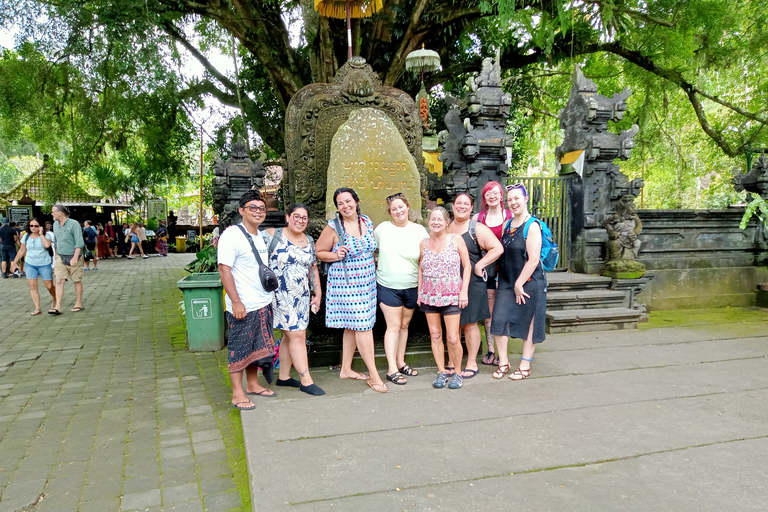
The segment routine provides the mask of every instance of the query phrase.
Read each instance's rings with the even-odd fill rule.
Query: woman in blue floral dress
[[[286,217],[286,227],[278,230],[271,228],[261,232],[265,243],[270,250],[269,265],[275,272],[281,285],[275,292],[273,302],[274,329],[280,329],[283,333],[279,354],[280,368],[276,386],[299,387],[301,391],[314,395],[321,395],[325,392],[314,383],[309,373],[306,345],[306,329],[309,323],[310,309],[316,314],[320,306],[321,290],[314,246],[310,237],[304,233],[307,226],[309,214],[307,206],[295,203],[288,211]],[[292,364],[300,375],[300,381],[289,376]],[[310,279],[313,279],[314,286],[310,287]]]
[[[340,378],[345,379],[366,380],[368,385],[375,391],[383,393],[389,390],[376,370],[372,329],[376,316],[376,271],[373,256],[376,246],[371,219],[360,213],[359,200],[355,191],[349,188],[338,188],[334,194],[334,201],[338,209],[337,217],[328,222],[317,242],[317,258],[330,264],[326,290],[326,323],[327,327],[344,329],[342,359]],[[370,377],[352,370],[352,363],[356,347],[370,372]]]

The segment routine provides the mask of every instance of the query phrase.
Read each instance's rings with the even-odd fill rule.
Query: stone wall
[[[646,265],[648,275],[654,277],[645,300],[648,307],[657,310],[755,305],[757,283],[768,281],[768,244],[765,230],[753,220],[744,231],[738,227],[744,210],[731,209],[727,210],[639,210],[639,215],[643,223],[642,244],[638,260]]]

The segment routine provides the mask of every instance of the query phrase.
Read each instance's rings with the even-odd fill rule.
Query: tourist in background
[[[406,364],[404,360],[408,335],[408,328],[416,307],[418,298],[418,273],[420,250],[420,243],[429,236],[424,227],[409,220],[409,201],[402,193],[396,193],[386,198],[388,212],[393,220],[382,222],[374,231],[374,236],[378,250],[378,257],[376,274],[377,290],[377,299],[387,324],[384,340],[384,345],[388,366],[387,379],[397,385],[407,384],[406,376],[415,376],[419,373]]]
[[[443,342],[442,319],[446,327],[445,335],[450,359],[460,366],[463,355],[459,332],[461,309],[467,306],[471,267],[466,245],[462,237],[447,233],[450,218],[445,208],[438,206],[431,210],[428,219],[430,231],[429,237],[421,242],[420,250],[421,254],[418,281],[418,300],[421,311],[425,313],[429,329],[433,355],[438,368],[438,374],[432,386],[436,388],[444,388],[449,377],[445,367],[445,346]],[[463,379],[460,371],[454,371],[448,387],[452,389],[460,389],[463,384]]]
[[[107,237],[108,245],[108,253],[111,257],[116,258],[118,254],[119,241],[121,237],[117,229],[114,225],[112,219],[108,220],[104,230]]]
[[[488,181],[483,188],[481,196],[481,211],[472,218],[485,225],[491,230],[498,240],[501,240],[503,224],[512,217],[512,212],[504,207],[503,201],[504,197],[504,189],[498,181]],[[497,281],[496,270],[497,264],[486,267],[487,279],[486,283],[487,289],[487,299],[491,316],[485,320],[484,326],[486,335],[487,350],[482,362],[487,365],[499,365],[499,356],[495,353],[494,338],[490,331],[490,326],[492,321],[492,314],[495,302]]]
[[[6,217],[2,217],[2,225],[0,228],[0,252],[2,272],[2,278],[8,278],[9,274],[13,274],[9,267],[10,263],[16,258],[18,236],[16,230],[10,226],[9,219]],[[14,277],[18,277],[16,274]]]
[[[23,229],[25,233],[20,240],[20,248],[11,265],[12,270],[22,258],[26,258],[26,274],[31,296],[35,309],[30,315],[34,316],[42,314],[38,284],[38,276],[42,279],[45,287],[55,303],[56,298],[55,287],[53,282],[52,257],[49,251],[52,247],[52,237],[50,233],[46,233],[45,228],[37,218],[32,218]]]
[[[121,229],[123,235],[119,238],[120,242],[120,246],[119,251],[124,259],[126,258],[131,247],[130,237],[132,230],[131,226],[127,223],[123,223]]]
[[[147,252],[148,254],[148,241],[145,227],[143,221],[139,221],[136,231],[136,233],[140,241],[142,257],[146,259],[148,257]]]
[[[82,277],[83,273],[83,251],[85,247],[83,236],[83,231],[79,223],[69,217],[69,208],[59,204],[52,207],[51,214],[54,220],[53,228],[55,249],[57,256],[56,264],[54,268],[54,275],[56,282],[56,304],[48,313],[54,315],[61,315],[64,285],[67,280],[71,279],[74,285],[76,293],[76,301],[74,307],[69,311],[78,312],[85,310],[82,305],[83,291]]]
[[[274,328],[282,331],[283,335],[278,353],[280,365],[276,386],[299,387],[301,391],[313,395],[324,395],[324,391],[314,383],[309,371],[306,342],[306,331],[311,313],[318,313],[321,301],[321,287],[314,245],[310,237],[304,233],[309,219],[309,210],[304,204],[293,204],[286,213],[286,228],[270,228],[261,232],[267,247],[272,249],[269,254],[269,264],[278,277],[280,287],[275,291],[273,303]],[[298,381],[290,376],[291,366],[295,367],[300,377]]]
[[[520,366],[508,377],[513,380],[522,380],[531,375],[531,363],[536,343],[544,342],[546,322],[546,294],[547,282],[540,260],[542,239],[540,226],[538,220],[532,217],[528,210],[529,197],[525,185],[519,184],[508,187],[507,200],[514,216],[512,220],[505,223],[501,242],[504,248],[504,254],[499,260],[499,281],[491,331],[495,336],[500,365],[493,375],[497,380],[503,378],[510,368],[507,351],[508,337],[523,339],[523,347]],[[527,225],[527,238],[524,233]]]
[[[103,225],[101,223],[97,223],[96,226],[97,235],[96,256],[98,258],[103,258],[101,259],[109,258],[110,252],[108,238]]]
[[[491,265],[495,266],[496,261],[503,252],[502,245],[491,230],[483,224],[471,219],[473,208],[473,201],[470,195],[462,192],[453,199],[453,220],[447,229],[448,233],[462,236],[468,251],[470,261],[472,266],[470,283],[468,290],[468,304],[461,312],[460,323],[463,329],[467,350],[467,362],[466,367],[462,374],[463,378],[472,378],[479,372],[477,357],[481,344],[481,337],[478,322],[483,322],[491,316],[488,303],[485,268]],[[448,368],[454,365],[460,369],[462,364],[451,359]]]
[[[95,227],[93,227],[91,221],[88,220],[84,221],[83,236],[86,248],[89,253],[84,254],[84,271],[90,271],[90,261],[93,260],[94,270],[98,270],[97,266],[98,256],[96,252],[98,239],[98,233]]]
[[[167,257],[168,253],[168,234],[167,230],[165,226],[165,221],[161,219],[159,222],[158,228],[156,234],[156,249],[160,256]]]
[[[349,188],[339,188],[334,193],[334,202],[338,210],[337,216],[328,222],[316,244],[318,260],[331,263],[328,273],[326,293],[326,327],[344,329],[340,378],[363,380],[375,391],[383,393],[388,391],[376,368],[372,329],[376,319],[376,274],[373,254],[376,248],[372,221],[360,212],[359,200],[355,191]],[[370,377],[352,370],[352,363],[356,347],[368,369]]]
[[[49,221],[45,221],[45,232],[47,237],[48,235],[53,243],[53,254],[52,256],[53,260],[51,264],[52,269],[55,267],[56,259],[55,236],[52,229],[53,229],[52,223]],[[53,303],[51,310],[55,307],[55,303]]]
[[[144,252],[138,233],[139,227],[139,223],[133,223],[131,226],[128,237],[131,245],[128,255],[128,259],[134,259],[133,253],[136,248],[141,254],[143,259],[147,259],[148,257]]]

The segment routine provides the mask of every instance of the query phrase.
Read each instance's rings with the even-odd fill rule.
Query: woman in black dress
[[[522,380],[531,375],[531,363],[536,344],[545,340],[546,309],[546,278],[540,262],[541,242],[541,229],[537,220],[531,216],[528,210],[528,192],[522,184],[507,187],[507,200],[514,217],[504,225],[501,242],[505,252],[499,260],[499,280],[491,328],[491,332],[495,337],[500,364],[493,377],[497,379],[503,378],[510,368],[507,351],[508,337],[523,339],[523,351],[519,367],[508,377],[512,380]]]
[[[467,348],[467,363],[466,368],[462,373],[463,378],[472,378],[479,372],[477,358],[481,343],[481,337],[478,323],[490,318],[490,310],[488,306],[485,267],[494,264],[503,252],[502,246],[492,231],[483,224],[471,219],[473,208],[473,200],[467,193],[461,193],[453,199],[453,220],[449,226],[447,232],[462,236],[467,247],[472,267],[472,275],[470,280],[468,305],[461,312],[460,324],[463,330]],[[457,362],[450,360],[446,370],[454,366]],[[458,362],[458,368],[461,369],[461,362]]]

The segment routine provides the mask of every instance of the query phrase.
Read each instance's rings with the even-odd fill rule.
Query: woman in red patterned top
[[[438,375],[432,386],[438,388],[444,388],[450,375],[446,375],[441,319],[445,321],[446,329],[446,339],[451,360],[460,367],[463,355],[459,332],[461,309],[468,305],[468,290],[471,274],[471,267],[467,247],[462,237],[447,233],[450,218],[445,208],[435,207],[429,214],[430,237],[421,242],[418,281],[418,303],[421,309],[426,315],[430,333],[432,351],[438,368]],[[461,372],[454,372],[448,388],[457,389],[462,387],[462,379]]]

